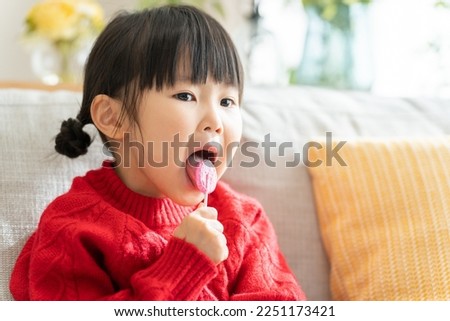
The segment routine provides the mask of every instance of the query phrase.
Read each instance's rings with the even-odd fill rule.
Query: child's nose
[[[222,121],[219,110],[216,109],[218,108],[210,107],[205,115],[205,116],[201,125],[203,131],[210,132],[214,132],[218,134],[222,134],[223,130],[223,126]]]

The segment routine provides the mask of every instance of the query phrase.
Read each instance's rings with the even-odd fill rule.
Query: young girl
[[[226,32],[214,19],[194,7],[167,7],[117,16],[106,28],[95,43],[86,66],[82,106],[77,117],[63,122],[55,146],[57,152],[73,158],[86,153],[92,138],[81,129],[87,124],[94,124],[115,160],[105,161],[100,169],[89,171],[85,176],[75,178],[69,191],[52,202],[44,211],[37,229],[27,242],[18,259],[11,277],[10,288],[15,300],[299,300],[305,297],[280,252],[273,229],[260,205],[254,200],[238,193],[220,181],[205,205],[204,196],[189,178],[187,167],[192,157],[209,158],[219,178],[223,175],[232,156],[228,146],[236,146],[241,136],[240,104],[243,90],[242,68],[235,48]]]

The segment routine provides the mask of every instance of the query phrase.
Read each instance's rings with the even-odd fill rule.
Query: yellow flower
[[[95,0],[44,0],[32,7],[26,17],[26,21],[27,29],[26,34],[30,36],[38,36],[46,38],[54,42],[59,41],[73,41],[85,35],[98,33],[104,27],[104,17],[102,8]]]

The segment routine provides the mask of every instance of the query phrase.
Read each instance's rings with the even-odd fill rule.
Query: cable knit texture
[[[26,243],[15,265],[10,282],[11,294],[17,300],[304,300],[305,296],[287,265],[279,249],[273,228],[259,203],[250,197],[237,193],[221,181],[209,199],[209,206],[217,208],[230,251],[228,259],[217,266],[194,246],[172,236],[173,231],[194,208],[179,206],[167,198],[150,198],[133,192],[124,185],[109,163],[105,162],[102,168],[88,172],[85,176],[75,178],[69,191],[52,202],[43,213],[38,227]]]

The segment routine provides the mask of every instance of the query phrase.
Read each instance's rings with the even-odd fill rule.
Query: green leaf
[[[139,0],[138,7],[142,9],[145,8],[150,8],[165,5],[178,5],[182,4],[191,5],[202,9],[206,9],[209,3],[213,9],[220,15],[225,18],[225,11],[221,0]]]

